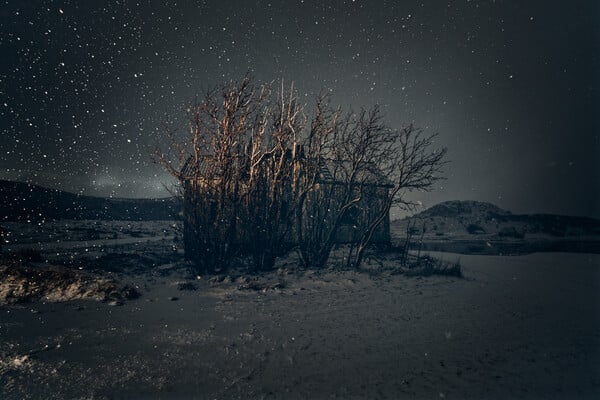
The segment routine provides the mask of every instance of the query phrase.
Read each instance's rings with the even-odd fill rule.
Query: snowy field
[[[0,399],[135,399],[139,398],[258,399],[402,398],[493,399],[595,399],[600,397],[600,254],[540,253],[522,256],[469,256],[446,253],[432,254],[454,262],[459,256],[465,279],[440,276],[416,277],[394,274],[387,268],[378,272],[305,271],[294,268],[293,258],[279,262],[280,269],[259,278],[233,274],[213,277],[193,275],[183,261],[177,229],[171,221],[142,223],[61,221],[43,231],[21,225],[8,226],[12,242],[4,245],[14,254],[33,255],[32,265],[56,264],[129,283],[137,288],[142,296],[115,308],[97,301],[34,302],[0,306]],[[67,224],[69,232],[59,229]]]
[[[104,242],[110,245],[113,240],[124,239],[159,238],[164,237],[173,238],[180,230],[181,223],[177,221],[117,221],[95,220],[49,220],[51,221],[15,222],[3,222],[4,234],[4,246],[9,250],[29,247],[47,249],[65,247],[64,242],[76,242],[78,247],[85,247],[87,242],[100,243]]]

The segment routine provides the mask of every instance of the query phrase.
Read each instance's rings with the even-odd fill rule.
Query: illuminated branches
[[[182,184],[184,195],[184,235],[186,256],[208,272],[228,267],[234,259],[250,258],[255,269],[271,269],[276,257],[296,248],[304,265],[308,267],[324,267],[335,244],[349,244],[348,265],[360,267],[366,247],[374,242],[389,242],[389,211],[392,206],[409,207],[413,205],[406,197],[407,192],[414,190],[430,190],[439,178],[446,150],[431,151],[436,136],[427,136],[411,125],[397,131],[385,126],[379,107],[354,113],[331,107],[327,97],[319,97],[310,113],[299,102],[293,86],[287,89],[283,85],[275,91],[271,85],[255,85],[248,76],[238,82],[229,82],[210,90],[190,108],[188,134],[184,139],[165,127],[165,133],[171,145],[168,152],[157,151],[156,160]]]

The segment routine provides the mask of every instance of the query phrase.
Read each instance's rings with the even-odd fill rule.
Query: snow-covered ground
[[[52,246],[61,247],[61,242],[82,242],[105,240],[140,238],[155,238],[165,236],[175,236],[181,229],[181,222],[165,220],[155,221],[119,221],[97,220],[47,220],[49,221],[17,222],[3,222],[4,234],[4,246],[9,252],[11,248],[22,248],[28,245],[44,245],[47,249]]]
[[[58,262],[72,256],[72,266],[132,284],[141,292],[141,297],[114,308],[105,303],[81,300],[58,303],[29,303],[0,307],[0,399],[128,398],[269,398],[304,399],[357,398],[540,399],[598,398],[600,394],[600,256],[588,254],[542,253],[511,257],[433,254],[452,262],[460,257],[465,279],[441,276],[409,277],[390,272],[306,271],[295,269],[293,258],[280,262],[281,269],[257,278],[234,275],[216,277],[198,276],[187,270],[177,243],[165,232],[148,227],[138,243],[107,243],[101,250],[40,250],[42,261]]]

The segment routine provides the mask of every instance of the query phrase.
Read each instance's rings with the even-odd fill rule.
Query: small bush
[[[476,224],[472,223],[466,227],[467,232],[470,234],[480,234],[485,233],[485,230],[480,226]]]
[[[177,285],[177,289],[181,291],[195,291],[199,288],[198,287],[195,283],[189,282],[179,282]]]
[[[408,266],[408,270],[404,273],[408,276],[424,276],[439,275],[446,276],[463,277],[460,259],[453,263],[427,256],[424,256],[419,258],[409,261]]]
[[[521,239],[525,236],[524,232],[518,231],[515,227],[511,226],[512,227],[505,227],[501,229],[498,233],[498,237],[503,237]]]

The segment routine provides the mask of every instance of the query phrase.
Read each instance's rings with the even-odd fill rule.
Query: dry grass
[[[38,267],[26,266],[14,263],[0,266],[0,305],[42,300],[52,302],[57,302],[80,299],[120,302],[125,299],[138,298],[139,294],[133,287],[120,285],[114,280],[86,274],[63,267],[52,266]]]
[[[461,264],[459,260],[452,262],[442,260],[428,256],[424,256],[417,258],[409,259],[405,268],[404,274],[408,276],[428,276],[437,275],[459,277],[463,277]]]

